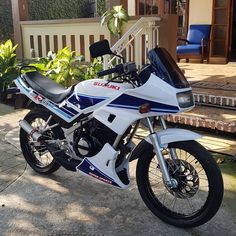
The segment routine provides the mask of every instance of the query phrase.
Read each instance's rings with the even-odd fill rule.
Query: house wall
[[[135,11],[136,5],[135,4],[135,0],[128,0],[128,12],[129,16],[135,16],[136,12]]]
[[[211,24],[212,20],[212,10],[213,0],[190,0],[189,3],[189,25],[194,24]]]

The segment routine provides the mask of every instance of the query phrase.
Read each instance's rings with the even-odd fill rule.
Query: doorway
[[[236,61],[236,0],[233,0],[233,9],[232,24],[232,32],[231,45],[230,60]]]

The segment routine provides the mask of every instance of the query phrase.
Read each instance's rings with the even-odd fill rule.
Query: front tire
[[[159,166],[154,159],[154,155],[151,145],[147,145],[142,152],[143,155],[138,159],[136,174],[137,183],[140,194],[147,207],[159,218],[169,224],[179,227],[189,228],[190,227],[195,227],[203,224],[210,220],[217,212],[221,204],[223,196],[223,182],[221,173],[216,163],[208,151],[198,143],[194,141],[184,141],[180,142],[170,143],[168,147],[174,150],[178,159],[172,159],[168,153],[164,155],[170,175],[177,180],[179,186],[175,189],[170,189],[165,185]]]
[[[30,138],[28,134],[21,128],[20,131],[20,144],[23,155],[26,161],[35,172],[42,174],[50,174],[56,171],[60,168],[60,164],[58,164],[52,156],[47,149],[45,145],[40,145],[42,146],[36,147],[31,144],[32,138]],[[37,108],[28,113],[24,119],[26,121],[35,129],[39,129],[45,125],[50,115],[48,113],[45,109]],[[58,139],[62,136],[60,128],[57,127],[52,129],[48,130],[46,134],[44,134],[46,139]],[[49,125],[56,123],[52,119]]]

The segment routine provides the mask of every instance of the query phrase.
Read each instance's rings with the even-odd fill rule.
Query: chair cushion
[[[183,45],[177,46],[177,55],[180,54],[201,54],[201,45],[197,44],[190,44],[186,45]]]
[[[200,44],[202,39],[202,38],[209,39],[210,37],[211,25],[190,25],[188,32],[187,39],[190,43],[191,44]]]

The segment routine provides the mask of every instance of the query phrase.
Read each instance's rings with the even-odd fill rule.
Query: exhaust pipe
[[[42,136],[38,131],[31,126],[28,122],[24,120],[20,120],[19,123],[20,127],[28,134],[29,134],[29,136],[33,138],[34,141],[39,141]]]
[[[58,163],[68,170],[75,171],[77,171],[76,167],[82,162],[79,160],[68,157],[65,153],[65,150],[60,150],[59,146],[53,143],[50,144],[46,142],[44,143],[48,150],[52,155],[53,157],[57,162]],[[20,127],[31,137],[32,137],[34,141],[41,141],[40,139],[43,137],[42,134],[32,127],[28,122],[24,120],[20,120],[19,123]]]

